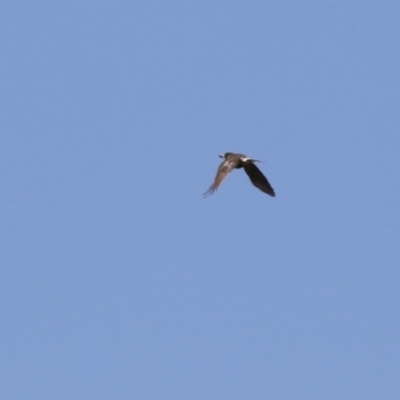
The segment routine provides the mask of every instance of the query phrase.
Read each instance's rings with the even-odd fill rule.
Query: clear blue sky
[[[0,277],[1,324],[0,335],[0,398],[9,400],[152,399],[315,400],[398,399],[400,391],[400,1],[208,1],[3,1],[0,7],[1,52],[0,157],[1,174]],[[278,193],[274,199],[253,188],[243,170],[233,171],[214,196],[203,199],[220,162],[218,153],[241,152],[264,161],[260,166]]]

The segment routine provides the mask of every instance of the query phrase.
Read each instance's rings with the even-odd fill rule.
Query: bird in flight
[[[255,186],[263,192],[275,198],[275,194],[274,190],[264,175],[254,163],[261,161],[259,160],[252,159],[242,154],[228,152],[218,156],[224,159],[218,168],[214,181],[208,190],[204,193],[204,197],[214,193],[222,182],[234,168],[238,169],[243,168],[254,186]]]

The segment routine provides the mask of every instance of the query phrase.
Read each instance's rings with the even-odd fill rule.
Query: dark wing
[[[203,194],[205,197],[214,193],[218,188],[221,183],[227,176],[238,164],[240,160],[232,161],[224,160],[220,165],[217,172],[215,179],[213,183],[207,191]]]
[[[275,198],[275,194],[274,190],[270,184],[267,179],[255,164],[251,162],[245,162],[244,165],[245,172],[246,172],[254,186],[255,186],[263,192]]]

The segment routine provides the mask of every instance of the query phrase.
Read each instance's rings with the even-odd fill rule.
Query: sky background
[[[400,46],[400,1],[195,0],[191,1],[20,1],[2,0],[0,7],[0,211],[0,398],[9,400],[204,399],[398,400],[400,391]],[[201,197],[213,181],[221,153],[230,151],[263,160],[259,165],[278,194],[273,199],[252,186],[243,170],[235,170],[212,197]]]

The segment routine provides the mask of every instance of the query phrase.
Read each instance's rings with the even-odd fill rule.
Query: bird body
[[[225,160],[220,165],[213,183],[210,187],[204,194],[205,197],[214,193],[222,182],[233,169],[238,169],[243,168],[253,184],[253,185],[265,193],[273,197],[275,196],[274,190],[267,179],[255,164],[255,162],[261,162],[258,160],[252,159],[244,155],[245,154],[227,152],[219,156]]]

